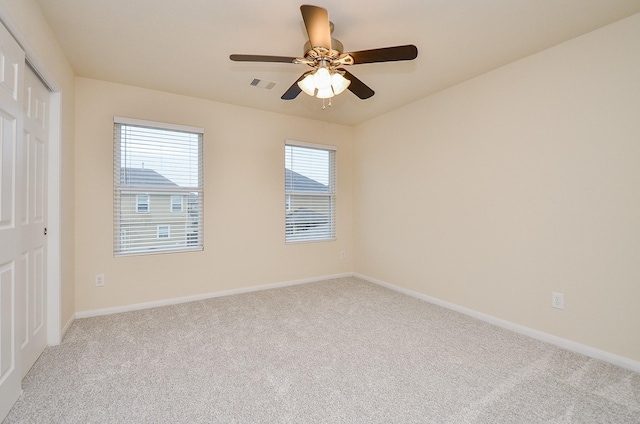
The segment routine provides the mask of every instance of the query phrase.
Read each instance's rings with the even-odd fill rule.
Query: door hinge
[[[45,236],[47,235],[48,231],[46,227],[45,227],[43,232]]]

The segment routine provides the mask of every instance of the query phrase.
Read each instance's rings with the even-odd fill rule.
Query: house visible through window
[[[318,145],[287,140],[285,144],[285,209],[286,213],[285,228],[285,241],[290,242],[335,240],[335,188],[336,182],[335,161],[336,147]]]
[[[114,252],[116,256],[133,254],[173,252],[203,249],[203,170],[202,163],[203,129],[197,128],[122,118],[114,118]]]

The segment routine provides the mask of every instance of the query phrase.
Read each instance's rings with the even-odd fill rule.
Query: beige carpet
[[[115,315],[76,320],[61,345],[47,349],[24,380],[24,393],[4,422],[8,423],[640,423],[640,374],[569,352],[352,277]]]

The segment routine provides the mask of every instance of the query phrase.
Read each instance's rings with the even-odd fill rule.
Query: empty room
[[[209,0],[0,0],[0,423],[640,423],[640,0],[421,0],[312,3]]]

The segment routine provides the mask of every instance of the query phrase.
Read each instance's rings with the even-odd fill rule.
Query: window
[[[197,128],[122,118],[114,118],[114,252],[116,256],[136,254],[163,253],[203,249],[203,168],[202,163],[203,129]]]
[[[166,239],[170,238],[170,225],[158,225],[157,228],[157,239]]]
[[[171,196],[171,212],[183,212],[183,196]]]
[[[149,211],[149,196],[147,195],[137,195],[136,198],[136,209],[137,213],[148,213]]]
[[[285,233],[286,242],[320,241],[335,240],[335,188],[336,184],[335,157],[336,147],[318,145],[286,140],[285,145],[285,208],[286,212]]]
[[[129,233],[127,229],[122,229],[120,235],[121,240],[120,241],[122,247],[126,249],[129,247]]]

